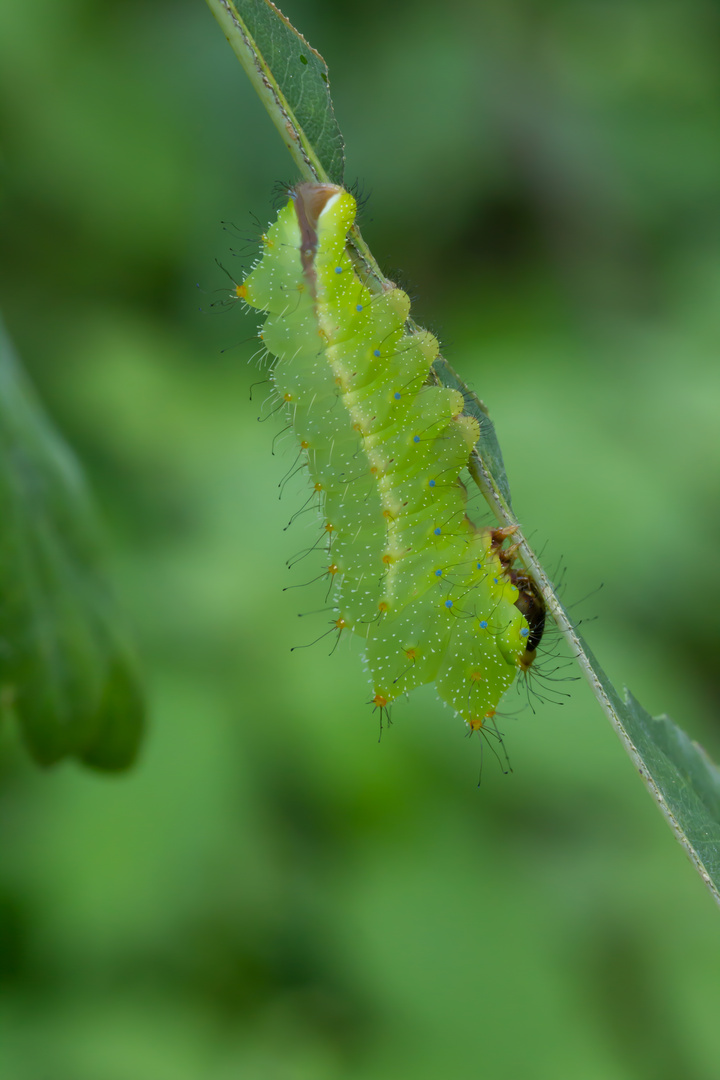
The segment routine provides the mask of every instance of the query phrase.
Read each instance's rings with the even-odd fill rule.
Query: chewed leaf
[[[82,476],[72,455],[49,423],[12,354],[9,342],[0,328],[0,707],[16,716],[29,749],[37,761],[46,765],[70,755],[101,769],[125,769],[135,758],[143,727],[143,708],[129,653],[118,626],[119,617],[100,574],[96,528]]]

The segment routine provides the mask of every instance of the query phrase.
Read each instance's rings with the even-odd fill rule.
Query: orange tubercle
[[[473,733],[477,731],[481,731],[485,725],[485,721],[494,719],[495,711],[493,708],[485,714],[483,718],[477,717],[473,717],[467,721],[468,725]]]

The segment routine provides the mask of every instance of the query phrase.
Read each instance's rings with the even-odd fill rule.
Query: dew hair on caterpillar
[[[539,603],[523,573],[512,570],[514,551],[504,531],[475,525],[468,515],[468,494],[461,478],[481,431],[460,390],[441,385],[431,369],[440,349],[435,336],[409,322],[410,299],[392,282],[379,286],[360,276],[345,245],[356,216],[356,201],[348,191],[334,184],[301,183],[286,191],[287,201],[263,236],[261,255],[233,295],[266,316],[259,335],[270,359],[273,410],[282,412],[298,443],[296,467],[307,472],[318,519],[317,539],[289,561],[293,564],[318,551],[324,567],[333,566],[330,582],[337,638],[355,635],[362,644],[373,704],[387,719],[392,703],[423,684],[433,684],[440,699],[462,717],[471,730],[481,730],[518,674],[531,666],[542,632]]]

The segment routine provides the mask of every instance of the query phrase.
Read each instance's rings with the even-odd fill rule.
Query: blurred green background
[[[254,323],[238,309],[210,309],[228,283],[214,257],[240,277],[246,243],[273,214],[273,184],[295,178],[289,158],[204,2],[43,0],[0,6],[0,307],[42,398],[86,466],[104,518],[110,576],[137,634],[152,722],[141,763],[127,776],[106,779],[69,764],[41,773],[6,730],[0,748],[0,1073],[4,1080],[405,1080],[445,1076],[659,1080],[717,1076],[720,1045],[720,928],[718,912],[649,798],[584,684],[568,684],[569,702],[527,709],[513,692],[501,723],[515,773],[505,778],[488,754],[479,790],[480,744],[427,692],[397,706],[380,746],[356,646],[288,651],[323,630],[323,616],[298,622],[295,612],[322,606],[323,591],[280,591],[316,572],[283,567],[310,535],[301,522],[281,531],[304,498],[301,481],[279,503],[277,485],[294,457],[287,444],[269,453],[277,425],[256,423],[265,388],[250,403]],[[518,513],[550,569],[567,566],[565,599],[573,608],[610,675],[656,713],[666,710],[717,758],[720,439],[720,7],[708,0],[484,1],[435,4],[368,2],[360,12],[328,0],[287,0],[282,9],[327,60],[352,180],[368,195],[362,228],[380,263],[416,297],[414,316],[439,334],[447,357],[492,409]]]

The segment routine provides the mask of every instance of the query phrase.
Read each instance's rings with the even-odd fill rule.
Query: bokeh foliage
[[[137,676],[122,625],[122,618],[103,579],[96,521],[80,468],[43,411],[0,324],[0,630],[0,722],[16,722],[32,755],[40,764],[52,764],[71,754],[91,766],[111,770],[127,768],[136,758],[143,728],[143,705]]]
[[[2,307],[42,397],[87,466],[113,541],[113,577],[138,631],[150,684],[152,726],[146,754],[133,775],[107,782],[68,767],[37,777],[3,730],[0,886],[0,1063],[19,1080],[178,1077],[434,1077],[439,1074],[546,1077],[707,1077],[718,1062],[716,911],[647,798],[616,740],[581,687],[561,709],[546,705],[502,720],[515,772],[505,779],[488,758],[478,792],[479,750],[428,694],[399,709],[379,747],[355,653],[288,649],[313,637],[318,623],[294,616],[323,602],[312,590],[281,593],[284,559],[305,545],[303,528],[281,529],[301,502],[302,484],[274,498],[293,454],[256,420],[264,393],[251,363],[253,329],[237,310],[208,309],[226,283],[213,257],[240,274],[248,235],[270,216],[273,182],[292,178],[284,152],[203,3],[101,5],[50,1],[0,9]],[[445,5],[364,5],[362,13],[320,2],[285,12],[330,62],[335,105],[348,145],[347,175],[372,192],[362,223],[375,254],[410,277],[418,320],[438,331],[447,355],[489,405],[500,433],[516,509],[551,563],[567,562],[567,603],[606,583],[574,612],[599,619],[587,632],[618,684],[626,680],[653,713],[667,707],[718,758],[717,685],[719,328],[717,13],[706,4],[513,2]]]

